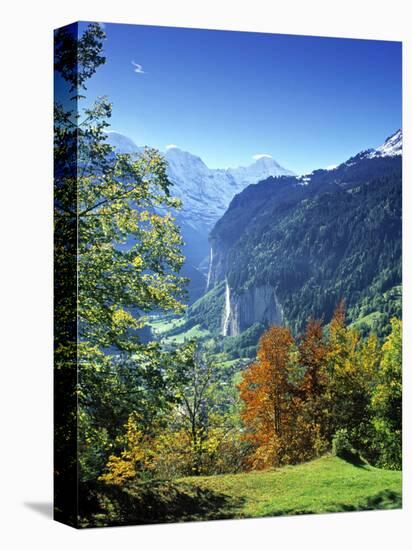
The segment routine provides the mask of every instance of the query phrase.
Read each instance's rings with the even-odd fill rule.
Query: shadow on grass
[[[384,490],[366,499],[357,505],[347,505],[343,504],[337,507],[336,511],[355,511],[378,510],[400,509],[402,506],[402,495],[398,492],[390,490]]]
[[[308,515],[330,513],[347,512],[364,511],[381,510],[400,509],[402,506],[402,495],[396,491],[388,490],[384,490],[356,504],[341,504],[331,505],[329,509],[317,510],[313,510],[309,509],[305,510],[288,509],[276,510],[273,511],[266,516],[289,516]]]
[[[243,499],[234,499],[228,496],[206,489],[195,487],[189,484],[166,482],[153,482],[145,484],[136,484],[123,488],[113,485],[95,484],[82,486],[80,503],[81,501],[80,527],[93,527],[123,525],[165,523],[206,520],[227,519],[236,517],[236,510],[244,503]]]
[[[354,466],[360,468],[367,468],[371,465],[364,459],[358,451],[354,449],[350,450],[346,450],[342,451],[338,456],[342,459]]]

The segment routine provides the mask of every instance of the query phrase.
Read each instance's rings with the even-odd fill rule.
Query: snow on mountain
[[[234,195],[242,191],[247,185],[254,184],[270,176],[287,175],[293,175],[290,171],[283,168],[273,159],[266,155],[259,158],[249,166],[225,169],[211,169],[197,156],[181,149],[176,146],[169,146],[164,154],[168,166],[167,170],[169,179],[173,184],[173,195],[181,199],[183,204],[182,209],[179,213],[179,218],[184,220],[186,224],[199,230],[209,232],[218,219],[223,215]],[[137,153],[142,150],[129,138],[116,132],[107,132],[107,142],[119,152],[133,154]]]
[[[272,158],[266,155],[260,157],[252,164],[246,167],[230,168],[226,171],[234,177],[239,187],[243,188],[250,184],[253,184],[268,178],[268,177],[272,176],[289,175],[293,177],[294,173],[282,167]]]
[[[222,169],[211,169],[198,157],[175,147],[167,150],[165,156],[168,163],[168,177],[174,184],[174,194],[181,198],[183,202],[183,207],[188,223],[197,225],[201,223],[206,230],[210,230],[216,221],[223,215],[234,195],[242,191],[247,185],[254,184],[271,176],[291,175],[291,172],[283,168],[271,158],[265,157],[257,160],[249,166],[245,167]]]
[[[117,150],[117,152],[127,154],[135,154],[140,152],[143,148],[139,147],[129,138],[119,133],[111,131],[112,132],[107,132],[106,136],[106,142]]]
[[[168,176],[173,185],[173,194],[181,199],[183,204],[181,213],[184,217],[187,224],[200,229],[208,231],[225,211],[231,199],[238,191],[238,187],[234,178],[224,170],[217,170],[209,169],[199,157],[175,147],[166,150],[165,156],[168,164]]]
[[[317,173],[334,171],[338,175],[344,170],[359,163],[366,159],[402,156],[402,130],[400,129],[385,140],[383,144],[375,149],[367,149],[360,152],[346,161],[338,165],[330,165],[323,169],[306,174],[301,175],[296,177],[297,183],[301,185],[307,185],[312,182],[313,177],[315,177]]]
[[[370,156],[370,158],[377,156],[393,156],[402,155],[402,143],[403,139],[402,130],[400,129],[395,132],[392,136],[388,137],[383,144],[374,151]]]
[[[403,137],[401,128],[396,132],[386,139],[384,143],[375,149],[367,149],[362,151],[339,166],[345,165],[350,166],[364,159],[401,156],[402,154],[402,141]]]

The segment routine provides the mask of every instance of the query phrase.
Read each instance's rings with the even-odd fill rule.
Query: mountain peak
[[[258,158],[257,158],[253,164],[257,165],[266,166],[276,166],[280,168],[282,168],[280,166],[272,157],[268,156],[262,156]]]
[[[184,201],[180,216],[186,224],[194,228],[202,227],[209,230],[224,213],[233,197],[249,185],[255,184],[272,176],[293,175],[293,173],[279,165],[270,155],[257,155],[251,165],[234,168],[209,168],[200,157],[182,149],[176,145],[169,145],[163,153],[167,164],[167,175],[173,186],[173,194]],[[117,152],[128,153],[137,153],[142,149],[137,147],[132,140],[116,132],[108,132],[107,138],[108,143],[116,148]]]
[[[393,156],[402,155],[402,144],[403,138],[402,129],[398,129],[395,133],[388,137],[382,145],[376,149],[380,156]]]
[[[399,129],[388,137],[384,142],[384,143],[375,149],[372,148],[364,150],[360,152],[335,168],[339,168],[339,166],[350,166],[359,162],[365,159],[381,158],[386,157],[396,157],[402,155],[402,137],[403,139],[402,129]]]
[[[114,131],[106,132],[106,140],[108,144],[115,148],[118,153],[130,154],[134,154],[138,153],[143,149],[135,144],[133,140],[124,135]]]

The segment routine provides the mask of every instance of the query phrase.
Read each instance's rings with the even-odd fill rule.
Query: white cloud
[[[143,74],[146,72],[143,69],[142,65],[138,64],[133,61],[131,62],[134,67],[134,72],[139,74]]]
[[[169,144],[165,146],[166,150],[178,148],[178,146],[174,144]]]
[[[326,170],[333,170],[339,166],[337,165],[330,165],[326,167]]]
[[[274,158],[271,155],[267,154],[256,154],[251,157],[255,160],[258,160],[264,158]]]

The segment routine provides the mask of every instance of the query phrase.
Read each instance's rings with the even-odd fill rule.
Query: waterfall
[[[210,254],[209,267],[208,271],[207,280],[206,291],[210,290],[209,289],[210,282],[212,270],[213,258],[213,247],[211,247],[210,250]]]
[[[231,311],[230,296],[230,288],[226,278],[225,283],[225,306],[224,311],[223,330],[222,332],[223,336],[227,336],[228,334],[229,323]]]

